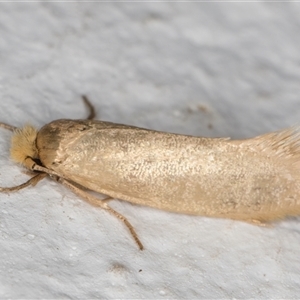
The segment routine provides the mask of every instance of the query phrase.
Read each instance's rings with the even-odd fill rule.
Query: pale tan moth
[[[161,132],[130,126],[94,120],[94,109],[86,97],[82,97],[90,110],[90,116],[84,120],[70,120],[66,119],[56,120],[44,126],[39,130],[29,125],[19,128],[3,123],[0,126],[13,131],[10,154],[13,160],[37,174],[26,182],[18,186],[7,188],[0,188],[2,192],[16,191],[38,182],[47,176],[59,182],[90,203],[108,211],[123,221],[130,231],[140,249],[144,249],[134,229],[127,219],[109,206],[108,201],[115,198],[172,212],[239,220],[255,223],[263,223],[280,219],[289,216],[300,215],[300,136],[298,128],[291,128],[243,140],[231,140],[227,138],[206,138]],[[102,200],[88,193],[88,189],[109,196]]]

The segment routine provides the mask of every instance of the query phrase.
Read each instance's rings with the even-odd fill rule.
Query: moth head
[[[37,129],[30,125],[26,125],[22,128],[15,129],[11,140],[11,144],[10,155],[13,160],[18,163],[25,165],[25,160],[29,157],[33,159],[38,159],[38,151],[36,145],[36,139],[38,131]]]

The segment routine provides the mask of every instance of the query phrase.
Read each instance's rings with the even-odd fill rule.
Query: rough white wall
[[[247,137],[299,123],[300,111],[300,18],[300,3],[66,3],[49,3],[0,3],[0,120],[18,126],[28,122],[39,127],[53,119],[64,118],[83,118],[87,112],[80,98],[80,94],[87,94],[95,106],[100,119],[173,132],[209,136]],[[132,205],[125,202],[115,201],[112,206],[129,218],[145,246],[144,252],[138,250],[127,230],[120,221],[100,209],[92,207],[55,182],[44,180],[35,187],[0,196],[0,299],[35,298],[159,298],[163,299],[178,298],[298,298],[300,289],[300,244],[299,219],[286,220],[266,228],[233,221],[180,215]],[[11,133],[1,129],[0,136],[0,185],[5,186],[19,184],[28,178],[21,168],[9,160],[9,144]]]

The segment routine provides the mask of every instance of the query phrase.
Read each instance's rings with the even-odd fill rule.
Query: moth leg
[[[112,197],[108,196],[100,200],[101,201],[106,203],[109,202],[109,201],[115,199]]]
[[[17,127],[1,122],[0,122],[0,127],[4,128],[8,130],[13,131],[18,128]]]
[[[34,186],[40,181],[47,176],[49,175],[45,173],[39,173],[24,183],[17,186],[9,187],[0,187],[0,192],[8,192],[17,191],[31,185]]]
[[[263,227],[271,227],[273,226],[269,223],[267,223],[264,221],[256,219],[250,219],[248,220],[247,221],[247,222],[253,225]]]
[[[27,157],[24,162],[23,161],[24,166],[33,171],[37,171],[41,172],[46,173],[53,176],[60,177],[57,173],[49,169],[39,165],[30,157]]]
[[[261,221],[256,219],[252,219],[247,222],[249,222],[254,225],[261,226],[265,226],[265,224]]]
[[[35,173],[37,172],[34,172],[31,170],[26,169],[22,169],[21,172],[21,173],[26,175],[32,177],[37,174]]]
[[[91,120],[95,118],[95,116],[96,116],[94,107],[89,100],[85,95],[82,95],[82,98],[84,102],[88,108],[89,110],[89,114],[87,118],[87,119]]]
[[[126,225],[135,241],[140,249],[140,251],[144,249],[143,245],[139,239],[133,227],[127,219],[122,215],[110,207],[108,205],[105,201],[98,199],[95,197],[77,187],[68,181],[60,177],[59,176],[58,181],[59,182],[68,188],[76,194],[91,204],[95,206],[98,206],[108,211],[114,215],[121,220],[122,220],[125,225]],[[104,200],[110,200],[106,198],[105,198]]]
[[[36,164],[34,165],[33,165],[32,169],[33,171],[37,171],[41,172],[46,173],[53,176],[60,176],[57,173],[51,170]]]

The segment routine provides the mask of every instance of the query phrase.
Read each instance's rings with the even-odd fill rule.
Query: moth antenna
[[[88,108],[89,110],[89,114],[87,118],[87,119],[91,120],[95,118],[96,115],[94,106],[91,103],[87,97],[88,96],[82,95],[82,98],[85,104]]]
[[[0,122],[0,127],[1,127],[8,130],[13,131],[17,129],[18,127],[13,126],[2,122]]]
[[[29,179],[29,180],[22,184],[16,186],[10,187],[0,187],[0,192],[7,192],[18,191],[31,185],[34,186],[40,181],[47,176],[49,175],[45,173],[40,173]]]

